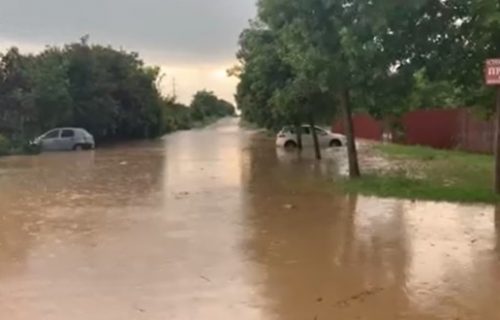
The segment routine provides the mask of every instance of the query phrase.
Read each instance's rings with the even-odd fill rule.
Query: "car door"
[[[323,129],[316,127],[315,129],[317,134],[320,146],[324,148],[324,147],[328,147],[330,144],[329,138],[330,138],[327,132]]]
[[[73,150],[75,143],[75,139],[76,135],[75,130],[69,129],[63,129],[61,133],[60,138],[58,142],[58,150]]]
[[[47,151],[53,151],[57,150],[57,146],[60,134],[60,130],[55,129],[49,132],[42,138],[41,143],[42,150]]]
[[[313,146],[313,139],[312,135],[311,128],[310,126],[303,126],[302,129],[302,140],[303,146],[307,147],[309,146]]]

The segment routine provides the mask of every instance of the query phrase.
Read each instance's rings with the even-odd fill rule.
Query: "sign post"
[[[485,80],[487,86],[496,86],[496,102],[495,125],[495,137],[494,142],[495,164],[495,186],[494,184],[495,193],[500,194],[500,59],[488,59],[485,64]]]

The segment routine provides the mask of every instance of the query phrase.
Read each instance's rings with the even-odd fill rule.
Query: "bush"
[[[0,134],[0,156],[11,155],[35,155],[41,153],[41,146],[33,144],[24,140],[10,140]]]
[[[4,155],[8,155],[10,153],[10,149],[11,145],[9,140],[5,137],[2,135],[0,135],[0,156]]]
[[[23,154],[32,155],[36,155],[41,153],[41,146],[36,144],[30,143],[25,143],[22,148],[22,152]]]

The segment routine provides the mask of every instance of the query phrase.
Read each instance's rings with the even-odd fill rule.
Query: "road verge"
[[[342,180],[341,187],[347,192],[384,197],[468,203],[500,203],[500,197],[492,192],[494,161],[493,156],[466,153],[457,151],[438,150],[417,146],[406,146],[391,144],[375,144],[368,147],[361,157],[373,156],[382,157],[387,160],[383,166],[369,166],[362,178],[354,180]]]

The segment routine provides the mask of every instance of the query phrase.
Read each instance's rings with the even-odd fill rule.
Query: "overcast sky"
[[[232,100],[237,80],[225,77],[225,70],[235,63],[238,35],[255,14],[255,0],[0,0],[0,50],[4,51],[7,47],[17,46],[24,52],[40,51],[46,45],[61,45],[68,42],[77,41],[84,35],[89,34],[91,43],[108,44],[128,50],[138,52],[147,63],[161,66],[166,75],[163,85],[166,94],[172,90],[172,78],[176,78],[178,97],[183,102],[189,102],[194,92],[200,89],[212,90],[225,99]]]

